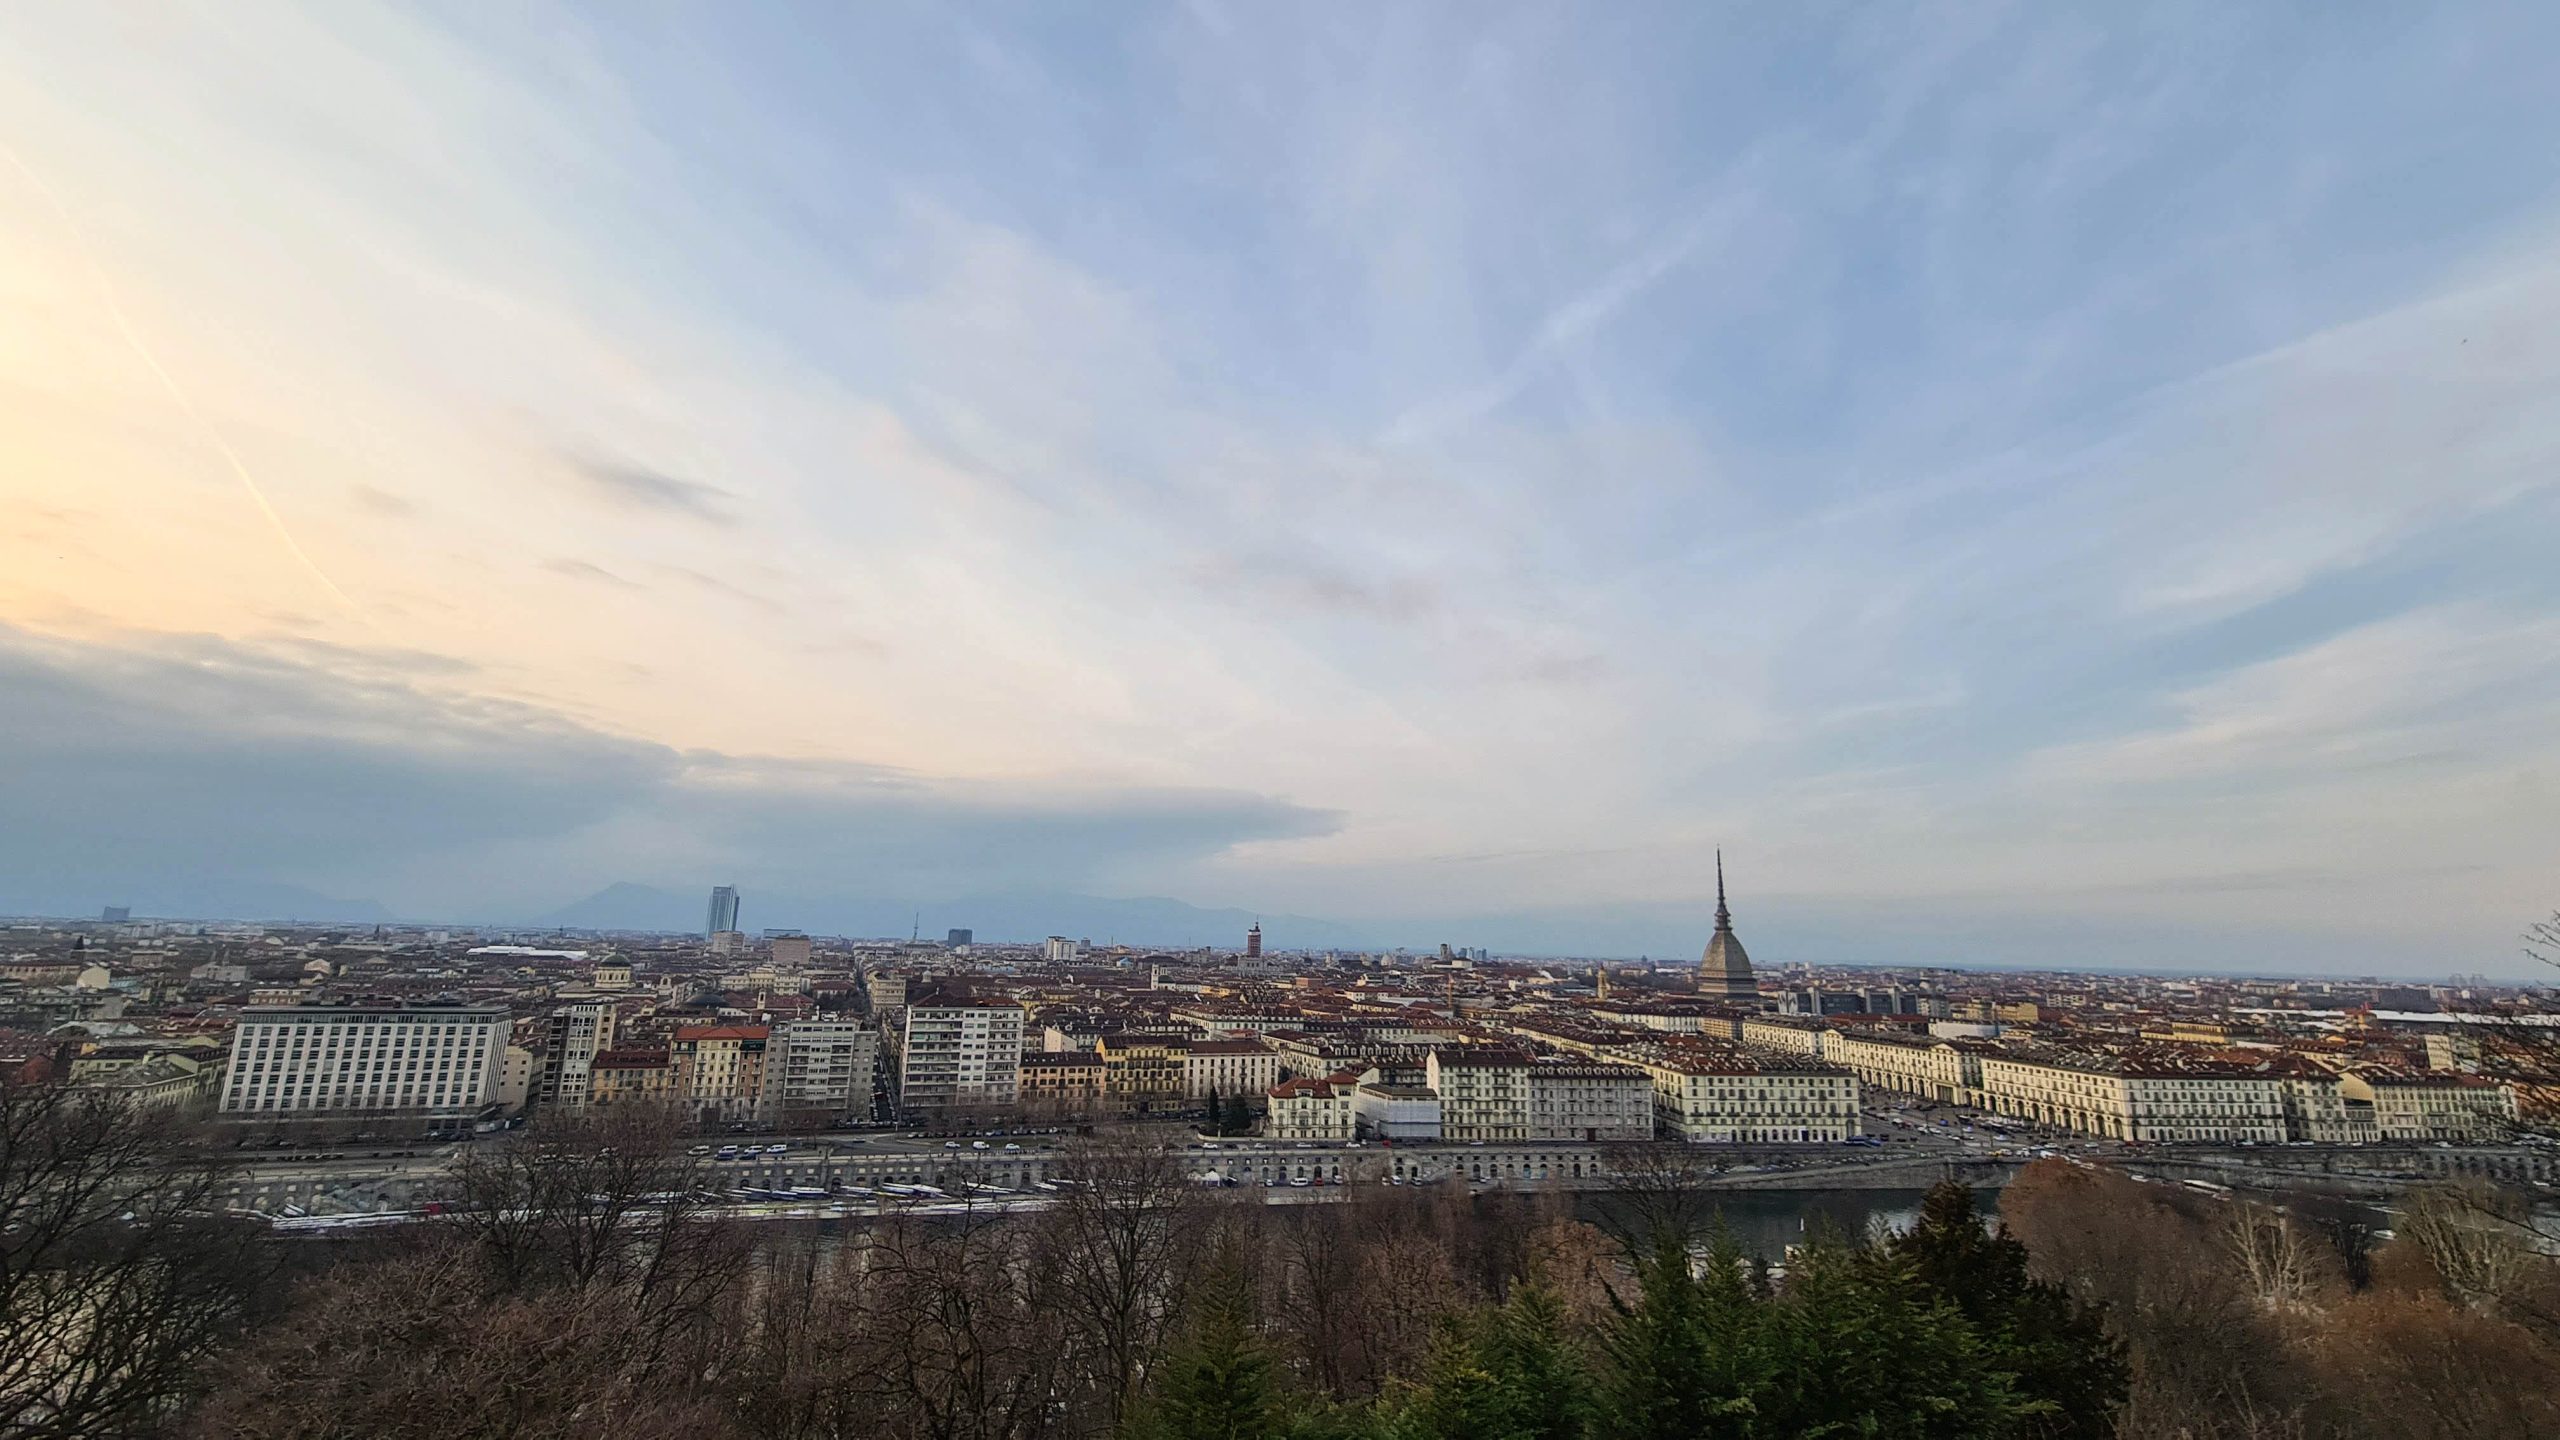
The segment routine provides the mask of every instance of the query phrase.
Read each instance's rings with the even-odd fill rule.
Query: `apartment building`
[[[1765,1050],[1825,1059],[1829,1032],[1819,1021],[1802,1021],[1771,1017],[1746,1017],[1739,1022],[1734,1035],[1743,1044]]]
[[[1528,1123],[1525,1139],[1564,1139],[1590,1141],[1650,1140],[1655,1134],[1654,1090],[1645,1070],[1625,1063],[1555,1058],[1535,1060],[1527,1073]]]
[[[587,1106],[593,1110],[628,1104],[663,1105],[678,1099],[677,1068],[668,1049],[611,1049],[596,1053],[587,1068]]]
[[[1172,1113],[1185,1107],[1185,1082],[1189,1042],[1184,1037],[1149,1033],[1128,1033],[1103,1036],[1096,1044],[1096,1053],[1104,1065],[1106,1105],[1122,1113],[1142,1115]]]
[[[904,1110],[931,1111],[958,1108],[1010,1108],[1018,1104],[1025,1014],[1019,1005],[1009,1001],[926,995],[911,999],[906,1009],[901,1045],[899,1103]]]
[[[765,1063],[770,1040],[770,1027],[759,1025],[680,1027],[672,1036],[670,1049],[676,1073],[675,1087],[680,1101],[706,1119],[741,1120],[753,1117],[763,1091]]]
[[[1980,1079],[1980,1057],[1946,1040],[1922,1040],[1911,1036],[1834,1030],[1823,1039],[1823,1058],[1849,1068],[1866,1086],[1919,1096],[1943,1104],[1967,1104]]]
[[[1026,1114],[1045,1117],[1087,1115],[1100,1108],[1104,1097],[1106,1068],[1100,1057],[1091,1051],[1061,1051],[1030,1052],[1021,1059],[1019,1074],[1019,1103]]]
[[[1848,1069],[1806,1056],[1756,1052],[1728,1043],[1694,1042],[1630,1048],[1623,1056],[1643,1069],[1652,1081],[1657,1133],[1691,1143],[1807,1143],[1844,1140],[1859,1131],[1859,1080]]]
[[[1256,1038],[1198,1039],[1190,1041],[1184,1051],[1183,1094],[1190,1101],[1205,1100],[1209,1095],[1259,1097],[1280,1080],[1280,1055],[1270,1044]]]
[[[1532,1121],[1529,1074],[1534,1061],[1527,1051],[1495,1046],[1470,1046],[1432,1050],[1426,1061],[1427,1086],[1440,1096],[1443,1138],[1453,1141],[1528,1139]]]
[[[1298,1078],[1281,1082],[1266,1091],[1267,1112],[1264,1125],[1264,1135],[1274,1140],[1343,1142],[1355,1138],[1356,1124],[1353,1100],[1360,1083],[1357,1076],[1344,1072],[1323,1078]]]
[[[866,1022],[851,1018],[827,1018],[789,1021],[773,1028],[764,1058],[762,1091],[757,1106],[758,1118],[768,1123],[867,1120],[872,1118],[878,1037]]]
[[[533,1099],[537,1106],[573,1111],[584,1108],[590,1097],[590,1072],[594,1056],[614,1045],[616,1010],[613,1001],[600,999],[570,1002],[554,1008],[543,1020],[541,1046]]]
[[[1355,1131],[1360,1138],[1375,1138],[1393,1142],[1428,1142],[1443,1139],[1442,1112],[1439,1096],[1428,1087],[1392,1084],[1375,1078],[1379,1072],[1370,1071],[1353,1092],[1351,1106]]]
[[[240,1015],[217,1109],[223,1114],[269,1117],[387,1112],[441,1119],[469,1118],[494,1099],[511,1019],[503,1006],[424,1004],[409,1006],[309,1006],[249,1007]]]
[[[2510,1136],[2518,1112],[2513,1088],[2457,1071],[2350,1070],[2338,1077],[2342,1094],[2350,1104],[2361,1102],[2370,1106],[2377,1138],[2386,1141],[2487,1141]]]
[[[2303,1063],[2291,1070],[2279,1072],[2278,1085],[2288,1139],[2327,1143],[2368,1143],[2381,1138],[2370,1101],[2349,1102],[2340,1076]]]
[[[1978,1103],[1996,1113],[2095,1136],[2148,1143],[2223,1142],[2280,1142],[2288,1138],[2283,1078],[2269,1069],[2238,1066],[2205,1058],[2103,1055],[2041,1049],[1982,1058]]]

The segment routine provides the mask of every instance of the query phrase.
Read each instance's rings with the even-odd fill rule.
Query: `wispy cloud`
[[[572,459],[572,468],[599,497],[627,509],[662,512],[725,527],[737,523],[734,507],[737,497],[727,490],[630,462],[589,456]]]

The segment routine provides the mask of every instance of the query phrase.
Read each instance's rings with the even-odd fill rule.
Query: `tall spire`
[[[1715,914],[1716,920],[1716,929],[1720,932],[1731,932],[1731,917],[1727,905],[1724,878],[1721,861],[1720,846],[1716,852],[1716,862],[1718,902]]]

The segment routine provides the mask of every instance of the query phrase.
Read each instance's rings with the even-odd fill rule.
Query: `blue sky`
[[[2521,926],[2560,905],[2559,129],[2546,7],[1558,6],[1245,7],[24,7],[0,20],[0,394],[0,625],[23,745],[0,773],[58,838],[9,858],[25,904],[116,899],[207,872],[375,898],[404,915],[532,914],[613,880],[931,897],[1009,887],[1155,895],[1341,919],[1387,938],[1676,950],[1702,942],[1711,848],[1732,852],[1767,957],[2514,971]]]

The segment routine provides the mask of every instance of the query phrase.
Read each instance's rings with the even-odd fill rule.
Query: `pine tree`
[[[1151,1440],[1269,1440],[1283,1431],[1282,1409],[1271,1356],[1253,1330],[1250,1299],[1233,1266],[1214,1266],[1191,1328],[1160,1364],[1153,1403],[1137,1431]]]
[[[1751,1435],[1756,1390],[1767,1382],[1759,1364],[1761,1309],[1750,1293],[1747,1263],[1730,1234],[1719,1228],[1701,1265],[1695,1266],[1684,1240],[1666,1230],[1636,1265],[1640,1293],[1632,1303],[1613,1295],[1614,1315],[1601,1336],[1605,1365],[1600,1400],[1600,1431],[1615,1440],[1707,1440],[1711,1437]]]
[[[1423,1379],[1401,1413],[1401,1434],[1431,1440],[1580,1440],[1590,1425],[1595,1397],[1587,1358],[1570,1335],[1563,1307],[1551,1291],[1533,1285],[1523,1286],[1505,1306],[1453,1322],[1441,1333],[1427,1361]]]
[[[1925,1198],[1919,1222],[1887,1244],[1888,1252],[1909,1267],[1914,1278],[1959,1311],[2016,1376],[2019,1392],[2049,1405],[2023,1432],[2043,1440],[2101,1440],[2115,1433],[2115,1413],[2125,1400],[2130,1376],[2121,1345],[2107,1334],[2100,1309],[2079,1304],[2060,1289],[2030,1277],[2026,1247],[2003,1227],[1996,1234],[1986,1230],[1969,1189],[1950,1182],[1935,1186]]]

